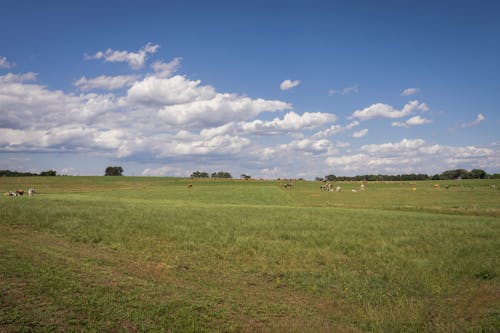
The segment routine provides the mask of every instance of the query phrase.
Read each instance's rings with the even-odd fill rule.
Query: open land
[[[291,188],[283,188],[284,181],[204,180],[134,177],[5,177],[0,179],[0,191],[37,188],[38,196],[0,197],[0,332],[61,331],[112,331],[233,332],[258,331],[281,332],[500,332],[500,180],[484,180],[397,182],[368,182],[365,191],[350,192],[361,183],[338,182],[342,192],[320,191],[321,182],[296,181]]]

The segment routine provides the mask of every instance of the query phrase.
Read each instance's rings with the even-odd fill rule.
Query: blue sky
[[[377,173],[393,174],[415,172],[432,174],[453,168],[480,168],[492,173],[500,171],[500,113],[495,98],[500,90],[500,21],[500,5],[495,1],[429,1],[411,2],[389,1],[181,1],[101,2],[18,1],[2,4],[0,18],[0,169],[35,171],[54,169],[66,174],[83,175],[102,174],[107,165],[121,165],[127,175],[170,175],[187,176],[194,170],[209,171],[225,170],[237,175],[247,173],[255,177],[304,177],[309,179],[327,174],[346,175]]]

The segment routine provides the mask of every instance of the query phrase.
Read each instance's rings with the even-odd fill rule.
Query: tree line
[[[484,170],[478,169],[473,169],[470,171],[463,169],[455,169],[451,170],[447,170],[441,173],[430,176],[422,173],[416,174],[415,173],[407,174],[391,175],[373,174],[350,176],[336,176],[332,174],[322,177],[317,177],[316,180],[335,181],[364,181],[362,180],[371,181],[406,181],[429,180],[446,180],[469,179],[500,179],[500,174],[496,173],[492,174],[487,174]]]
[[[41,171],[43,172],[38,173],[26,172],[22,172],[7,170],[0,170],[0,177],[15,177],[36,176],[56,176],[57,172],[53,170]]]
[[[232,177],[232,175],[228,172],[222,171],[214,172],[209,175],[208,172],[204,172],[196,171],[192,173],[190,177],[193,178],[220,178],[231,179]]]

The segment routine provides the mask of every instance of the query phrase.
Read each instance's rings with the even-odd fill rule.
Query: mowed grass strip
[[[499,218],[485,214],[470,215],[445,212],[352,208],[307,205],[308,196],[318,186],[317,182],[304,182],[286,190],[271,182],[197,182],[188,190],[186,180],[141,178],[137,179],[95,180],[76,177],[78,192],[67,179],[55,180],[55,190],[50,187],[51,181],[44,179],[42,194],[31,198],[2,198],[0,249],[2,289],[0,324],[6,331],[55,329],[201,331],[442,331],[499,331],[499,283],[500,231]],[[480,197],[489,190],[481,183],[472,185],[472,194]],[[359,194],[371,196],[376,204],[376,185],[368,184],[368,190]],[[399,187],[407,184],[379,184],[381,192],[387,186]],[[351,200],[346,193],[335,200]],[[493,203],[487,203],[484,209],[496,209]],[[439,196],[435,196],[434,204],[440,205]]]

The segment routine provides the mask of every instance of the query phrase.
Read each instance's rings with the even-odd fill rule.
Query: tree
[[[485,171],[480,169],[472,169],[470,172],[471,177],[473,178],[477,178],[482,179],[486,178],[486,174],[487,175]]]
[[[122,176],[123,170],[124,169],[120,166],[108,166],[105,171],[105,176]]]
[[[470,178],[470,174],[467,170],[463,169],[456,169],[452,170],[449,170],[445,171],[440,175],[440,179],[445,180],[463,179],[467,179]]]
[[[241,174],[241,179],[245,179],[246,180],[251,179],[251,176],[246,174]]]
[[[211,174],[211,178],[232,178],[231,174],[228,172],[220,171],[218,172],[214,172]]]
[[[208,178],[209,176],[210,175],[206,172],[204,172],[196,171],[192,173],[190,177],[193,178]]]
[[[56,171],[52,170],[47,170],[49,171],[44,171],[40,172],[40,176],[56,176]]]

